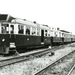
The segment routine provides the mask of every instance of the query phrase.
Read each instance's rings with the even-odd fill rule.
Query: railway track
[[[15,63],[22,61],[26,61],[35,57],[43,55],[48,53],[51,52],[50,49],[46,49],[46,50],[33,53],[25,55],[20,56],[18,55],[19,56],[14,56],[10,58],[2,60],[0,60],[0,67],[1,67]]]
[[[16,59],[12,60],[10,58],[10,62],[9,60],[7,61],[3,61],[6,63],[0,62],[1,67],[0,65],[0,74],[3,75],[7,75],[5,74],[9,75],[12,74],[10,75],[15,75],[13,74],[18,75],[16,74],[23,75],[34,75],[47,66],[51,64],[57,60],[60,58],[58,57],[64,56],[64,55],[69,53],[73,51],[75,48],[75,47],[71,47],[67,46],[68,47],[64,46],[66,48],[63,48],[63,46],[59,46],[59,47],[56,48],[56,47],[48,51],[54,51],[55,55],[54,53],[54,56],[49,56],[50,53],[49,52],[45,55],[46,54],[42,55],[44,54],[37,56],[39,55],[35,56],[35,54],[33,55],[28,54],[30,55],[26,57],[25,55],[24,60],[22,57],[21,60],[19,59],[18,58],[16,62]],[[75,58],[75,52],[73,53],[74,55]],[[53,74],[47,74],[50,75],[55,75]],[[71,69],[70,67],[69,71]],[[61,74],[64,75],[66,74]],[[15,55],[14,57],[16,57]],[[17,57],[19,57],[18,55]],[[1,58],[0,60],[1,62]],[[58,75],[57,73],[56,75]],[[16,64],[13,64],[14,63]]]
[[[44,55],[48,53],[50,54],[48,55],[54,55],[54,51],[55,51],[62,48],[66,47],[66,45],[60,45],[62,46],[58,46],[52,47],[52,49],[47,48],[43,50],[40,50],[36,52],[34,52],[27,54],[22,55],[14,56],[11,57],[6,59],[0,60],[0,67],[1,67],[12,64],[17,63],[23,61],[25,61],[33,59],[35,57],[39,57]]]
[[[54,66],[58,63],[65,59],[65,57],[66,57],[74,52],[75,52],[75,50],[61,57],[58,57],[60,58],[56,60],[56,61],[49,65],[44,68],[35,74],[36,75],[45,75],[45,74],[47,71],[48,69],[50,72],[50,68]],[[75,64],[69,72],[68,75],[71,75],[71,73],[73,69],[74,67],[75,69]],[[55,72],[54,74],[50,74],[52,75],[56,74],[57,75]],[[47,75],[48,75],[48,74],[47,73]]]
[[[67,75],[75,75],[75,65],[74,63],[73,67],[72,67]]]
[[[39,57],[44,55],[48,53],[50,53],[50,55],[53,55],[55,50],[57,49],[57,50],[66,46],[66,45],[62,46],[57,47],[59,46],[52,47],[52,49],[50,49],[48,48],[41,51],[40,50],[36,52],[34,52],[27,54],[23,55],[19,56],[21,55],[15,56],[10,57],[12,58],[8,58],[6,59],[0,60],[0,67],[1,67],[12,64],[22,61],[26,61],[34,58],[35,57]]]

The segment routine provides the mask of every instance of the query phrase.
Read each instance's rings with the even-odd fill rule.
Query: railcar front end
[[[10,34],[14,32],[12,31],[13,25],[9,23],[4,22],[0,22],[0,54],[10,54],[8,53],[12,51],[12,49],[15,49],[16,45],[15,47],[14,37],[13,39],[11,38],[15,35]]]

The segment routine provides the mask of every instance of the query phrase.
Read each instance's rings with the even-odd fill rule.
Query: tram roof
[[[71,32],[63,30],[59,30],[62,32],[71,33]]]
[[[31,26],[38,27],[36,26],[41,25],[30,21],[17,18],[15,20],[14,18],[11,22],[22,24]]]

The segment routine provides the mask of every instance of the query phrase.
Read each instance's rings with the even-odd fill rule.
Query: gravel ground
[[[75,63],[75,51],[66,57],[64,58],[66,59],[64,59],[58,63],[57,63],[53,66],[52,67],[48,67],[42,74],[37,74],[40,75],[67,75],[68,73],[74,65]],[[75,68],[72,74],[74,74],[75,75]]]
[[[67,47],[65,48],[60,50],[56,50],[55,55],[53,56],[48,56],[51,54],[48,54],[39,58],[34,58],[28,61],[24,62],[24,61],[10,65],[3,67],[0,68],[0,75],[33,75],[44,68],[52,63],[58,59],[59,59],[59,57],[63,56],[68,53],[74,50],[75,48],[75,47],[71,48],[73,47]]]

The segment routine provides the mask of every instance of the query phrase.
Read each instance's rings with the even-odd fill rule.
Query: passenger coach
[[[21,19],[18,19],[17,17],[17,19],[12,17],[9,15],[1,14],[0,17],[0,53],[3,54],[8,54],[14,51],[15,49],[19,52],[23,51],[21,50],[23,49],[20,50],[18,49],[23,48],[27,48],[42,47],[47,47],[51,45],[51,43],[50,32],[49,27],[42,25],[38,24],[35,22],[31,22],[24,19],[25,20]],[[24,49],[25,50],[27,49]]]

